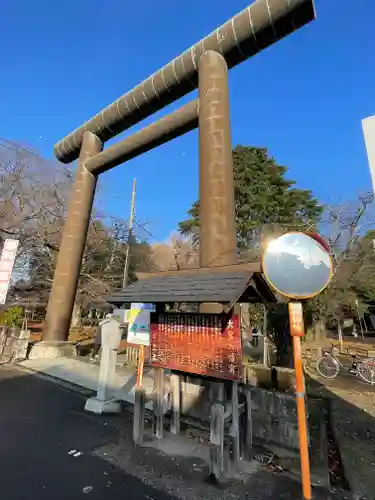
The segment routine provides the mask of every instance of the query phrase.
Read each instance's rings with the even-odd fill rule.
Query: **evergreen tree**
[[[262,234],[277,227],[283,230],[297,229],[302,231],[314,227],[319,219],[323,209],[309,190],[300,189],[295,187],[295,182],[286,178],[287,168],[283,166],[278,165],[274,158],[270,157],[266,148],[261,148],[246,146],[236,146],[233,152],[235,198],[238,249],[254,249],[260,245]],[[193,236],[194,240],[199,240],[199,199],[192,206],[188,212],[189,218],[179,223],[179,229],[182,234]]]

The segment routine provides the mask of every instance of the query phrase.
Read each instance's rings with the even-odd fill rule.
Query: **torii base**
[[[76,354],[75,349],[74,343],[66,341],[40,341],[33,345],[30,350],[28,358],[31,359],[54,359],[62,357],[71,357]]]

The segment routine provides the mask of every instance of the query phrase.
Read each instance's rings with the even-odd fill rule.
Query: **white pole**
[[[373,192],[375,193],[375,115],[362,119],[362,128],[366,147],[368,160],[373,188]]]

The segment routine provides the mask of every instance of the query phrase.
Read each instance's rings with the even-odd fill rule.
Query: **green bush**
[[[14,306],[6,310],[0,312],[0,325],[9,326],[7,327],[19,326],[21,325],[23,317],[23,309],[19,306]]]

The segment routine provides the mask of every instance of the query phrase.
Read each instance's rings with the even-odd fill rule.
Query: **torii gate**
[[[300,28],[315,18],[314,0],[257,0],[248,7],[99,113],[56,144],[54,150],[57,159],[66,164],[78,159],[78,166],[59,252],[42,338],[45,343],[58,345],[67,340],[90,216],[98,175],[187,132],[199,127],[199,184],[201,235],[200,246],[200,267],[235,264],[237,260],[232,153],[228,83],[228,70]],[[198,87],[199,98],[120,142],[102,151],[105,142]]]

